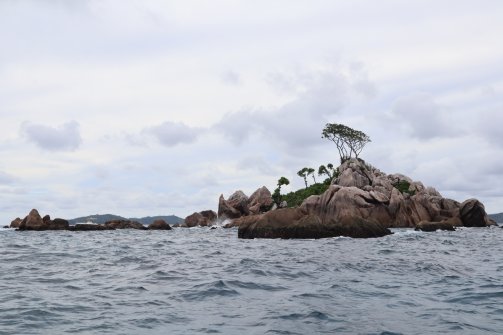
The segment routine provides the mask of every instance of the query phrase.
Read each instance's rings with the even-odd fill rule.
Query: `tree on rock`
[[[370,137],[363,132],[358,130],[356,130],[342,124],[337,124],[327,123],[322,132],[322,137],[333,141],[336,145],[339,152],[341,163],[353,157],[357,158],[367,143],[371,142]]]
[[[315,184],[316,184],[315,173],[314,175],[315,170],[312,168],[308,168],[307,171],[307,175],[311,175],[313,178]]]
[[[289,185],[290,182],[289,181],[286,177],[280,177],[279,181],[278,179],[277,187],[274,191],[272,195],[273,201],[277,204],[275,205],[280,206],[282,198],[281,195],[281,186],[285,185]]]
[[[309,169],[306,167],[304,167],[304,168],[298,171],[297,174],[300,177],[304,179],[306,189],[308,187],[307,182],[307,177]]]
[[[338,168],[334,169],[333,164],[329,163],[328,162],[327,166],[323,165],[319,166],[318,171],[318,176],[321,176],[326,175],[327,177],[324,182],[324,183],[329,184],[334,178],[338,177],[339,171],[338,173]]]

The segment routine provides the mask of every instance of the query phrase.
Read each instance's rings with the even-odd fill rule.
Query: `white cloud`
[[[73,151],[79,148],[82,141],[79,128],[79,123],[75,121],[71,121],[55,127],[32,123],[30,122],[24,122],[21,126],[21,131],[22,135],[42,149],[50,151]]]

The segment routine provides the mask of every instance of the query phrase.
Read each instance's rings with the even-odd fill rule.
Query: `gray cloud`
[[[0,185],[6,185],[14,183],[16,180],[17,179],[13,176],[9,174],[2,171],[0,171]]]
[[[241,84],[241,78],[239,74],[237,72],[233,71],[227,71],[221,75],[221,80],[226,84],[236,86]]]
[[[489,109],[477,113],[477,119],[476,130],[482,137],[486,139],[488,143],[495,147],[503,149],[503,131],[502,127],[503,123],[503,105],[499,105],[499,106]]]
[[[269,146],[280,146],[296,152],[300,149],[309,147],[320,143],[320,132],[326,122],[333,116],[340,112],[347,103],[349,86],[348,78],[335,71],[321,71],[313,73],[287,74],[272,74],[267,77],[268,82],[280,90],[296,91],[296,97],[293,101],[275,109],[265,110],[244,110],[226,115],[212,128],[232,140],[236,144],[241,144],[246,140],[254,136],[259,140],[265,140]]]
[[[75,121],[71,121],[55,127],[31,123],[32,122],[24,122],[21,126],[21,133],[30,141],[34,143],[42,149],[52,151],[73,151],[79,148],[82,141],[79,128],[79,123]]]
[[[455,127],[445,119],[445,107],[441,106],[440,104],[436,103],[432,95],[425,93],[415,93],[400,98],[395,102],[392,108],[392,118],[396,121],[398,126],[403,126],[408,133],[413,137],[423,140],[444,137],[449,137],[455,134]]]
[[[185,144],[194,142],[202,131],[205,131],[201,128],[193,127],[188,126],[183,123],[179,122],[171,122],[167,121],[157,126],[146,128],[143,131],[144,134],[149,134],[155,137],[159,142],[161,144],[165,146],[170,147],[185,143]]]

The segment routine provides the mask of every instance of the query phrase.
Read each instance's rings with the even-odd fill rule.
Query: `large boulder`
[[[104,224],[107,228],[122,229],[131,229],[145,230],[149,229],[142,224],[136,221],[126,220],[116,219],[118,220],[112,220],[108,221]]]
[[[203,226],[207,226],[209,222],[209,220],[200,213],[198,212],[194,212],[194,213],[186,217],[182,226],[183,227],[189,227]]]
[[[271,208],[274,202],[272,198],[271,192],[266,188],[268,187],[263,186],[255,191],[248,200],[248,209],[251,214],[257,214],[269,211]]]
[[[484,227],[490,225],[489,220],[485,211],[484,205],[476,199],[468,199],[462,203],[459,210],[460,216],[464,226],[469,227]]]
[[[250,214],[249,213],[248,204],[249,199],[243,191],[239,190],[237,191],[236,191],[231,195],[227,201],[228,205],[237,210],[240,212],[241,216]]]
[[[220,195],[218,209],[218,218],[222,221],[226,219],[236,219],[244,216],[257,214],[266,212],[272,209],[274,202],[270,191],[264,186],[255,191],[250,197],[247,197],[245,193],[240,190],[234,192],[226,201],[223,195]]]
[[[345,217],[338,221],[334,220],[327,222],[323,222],[317,215],[309,214],[300,208],[284,208],[262,214],[239,219],[240,221],[238,232],[238,237],[243,238],[283,238],[287,239],[294,238],[322,238],[340,236],[345,236],[359,238],[380,237],[392,233],[382,225],[377,222],[364,219],[360,217]]]
[[[48,223],[48,230],[67,230],[69,227],[69,223],[67,220],[59,218],[55,218],[54,220],[49,220]]]
[[[19,228],[19,227],[21,224],[23,220],[18,217],[17,218],[12,221],[11,220],[10,228]]]
[[[207,225],[212,225],[217,219],[217,214],[215,211],[211,210],[204,210],[200,212],[199,212],[204,218],[208,219],[209,224]]]
[[[164,220],[160,219],[157,219],[153,221],[148,227],[149,230],[170,230],[172,229],[168,223]]]
[[[241,212],[237,209],[234,208],[227,202],[222,194],[219,198],[218,213],[218,217],[221,219],[231,219],[238,218],[242,216]]]
[[[39,213],[36,209],[32,209],[28,215],[24,218],[19,226],[18,230],[46,230],[46,226],[44,223],[42,218]]]

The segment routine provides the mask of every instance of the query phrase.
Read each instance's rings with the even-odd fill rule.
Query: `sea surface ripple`
[[[0,228],[0,334],[338,334],[503,334],[503,229],[495,228],[467,228],[452,232],[423,233],[398,228],[393,235],[376,239],[331,238],[318,240],[238,239],[236,229],[181,228],[168,231],[148,231],[126,230],[87,232],[54,231],[50,232],[21,232]]]

